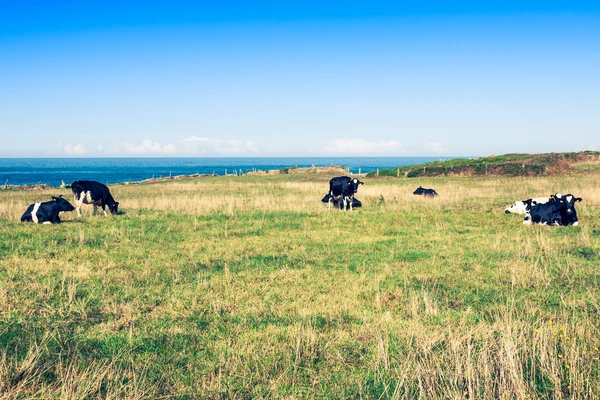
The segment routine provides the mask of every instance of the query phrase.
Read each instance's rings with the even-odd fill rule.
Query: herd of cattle
[[[84,204],[93,204],[94,208],[94,214],[96,214],[98,206],[102,207],[104,214],[107,215],[106,210],[107,205],[109,210],[113,214],[117,214],[119,203],[114,200],[107,186],[101,183],[93,181],[78,180],[71,184],[71,188],[74,198],[75,207],[61,196],[57,197],[52,197],[51,201],[32,204],[29,206],[21,218],[21,222],[31,222],[45,224],[60,223],[59,213],[76,210],[79,217],[81,216],[80,207]]]
[[[20,221],[44,224],[60,223],[59,213],[76,210],[79,217],[82,204],[93,204],[95,215],[98,207],[102,208],[104,215],[108,215],[106,211],[106,206],[112,214],[117,214],[119,203],[115,201],[106,185],[95,181],[77,180],[70,185],[74,198],[75,207],[61,196],[53,197],[51,201],[31,204],[22,216]],[[583,200],[571,194],[564,195],[557,193],[549,197],[532,198],[516,202],[509,207],[505,209],[505,213],[525,214],[523,223],[529,225],[533,223],[560,226],[578,225],[575,203]],[[354,197],[358,190],[359,185],[365,184],[356,178],[343,176],[332,178],[329,183],[329,192],[323,197],[322,202],[327,203],[329,209],[333,206],[341,210],[351,210],[362,206],[362,202]],[[429,189],[419,186],[412,194],[433,198],[439,194],[433,189]]]

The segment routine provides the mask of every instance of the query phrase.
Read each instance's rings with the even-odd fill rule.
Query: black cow
[[[101,183],[94,181],[79,180],[71,183],[71,189],[73,193],[76,205],[77,215],[81,217],[80,209],[82,204],[93,204],[94,208],[93,214],[95,215],[98,206],[102,207],[104,214],[107,215],[105,208],[107,205],[111,214],[117,214],[119,203],[114,200],[107,186]]]
[[[577,197],[577,198],[570,194],[562,195],[552,195],[549,202],[544,204],[538,204],[531,207],[528,211],[524,219],[523,224],[530,225],[533,223],[560,226],[578,225],[577,214],[575,208],[575,202],[579,202],[583,200]]]
[[[332,204],[333,202],[334,207],[341,209],[343,208],[343,204],[341,196],[336,198],[331,196],[329,193],[321,200],[324,203],[329,203],[331,197]],[[362,202],[356,198],[353,198],[351,205],[352,205],[352,208],[357,208],[362,207]],[[350,204],[347,204],[346,209],[350,207]]]
[[[74,210],[76,208],[61,196],[57,197],[52,197],[52,201],[35,203],[30,205],[22,216],[21,218],[21,222],[32,222],[42,224],[60,223],[59,212],[69,212]]]
[[[346,209],[349,204],[349,210],[353,210],[353,204],[354,194],[357,193],[358,186],[364,184],[356,178],[351,178],[347,176],[340,177],[335,177],[330,180],[330,189],[329,194],[330,198],[328,199],[329,207],[335,201],[340,209]]]
[[[423,188],[420,186],[412,193],[415,195],[423,195],[427,197],[434,197],[438,195],[438,193],[433,189],[429,189]]]

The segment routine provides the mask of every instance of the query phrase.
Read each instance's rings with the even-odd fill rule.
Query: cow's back
[[[72,183],[71,188],[73,193],[76,197],[77,200],[81,197],[81,193],[88,193],[89,197],[87,202],[93,201],[97,201],[101,200],[105,202],[112,198],[108,187],[100,182],[92,181],[80,180]]]

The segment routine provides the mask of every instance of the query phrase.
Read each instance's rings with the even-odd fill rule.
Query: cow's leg
[[[107,205],[103,204],[102,205],[102,209],[105,216],[108,216],[107,211],[106,213],[105,206]]]
[[[76,195],[75,194],[76,202],[76,206],[77,216],[81,218],[81,214],[80,210],[81,206],[82,205],[85,198],[85,192],[81,192],[78,200],[76,197]]]
[[[93,216],[95,216],[97,212],[98,205],[97,207],[97,205],[94,201],[93,206]]]
[[[333,196],[331,190],[330,192],[330,196],[328,200],[328,211],[330,211],[332,206],[333,200]]]
[[[353,197],[352,195],[349,199],[350,209],[350,211],[353,211],[353,207],[352,205],[353,201]]]
[[[347,200],[346,196],[343,196],[343,210],[346,211],[347,209]]]

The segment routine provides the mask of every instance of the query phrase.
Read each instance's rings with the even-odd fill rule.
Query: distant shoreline
[[[341,166],[349,169],[350,173],[359,174],[406,165],[410,165],[439,160],[439,157],[364,157],[306,158],[283,157],[275,158],[235,158],[112,158],[100,159],[96,158],[84,159],[43,159],[39,158],[31,159],[20,158],[0,159],[0,186],[48,185],[48,187],[59,187],[62,181],[70,183],[78,179],[93,180],[107,184],[144,181],[151,178],[199,175],[214,175],[245,174],[249,172],[301,168]]]

